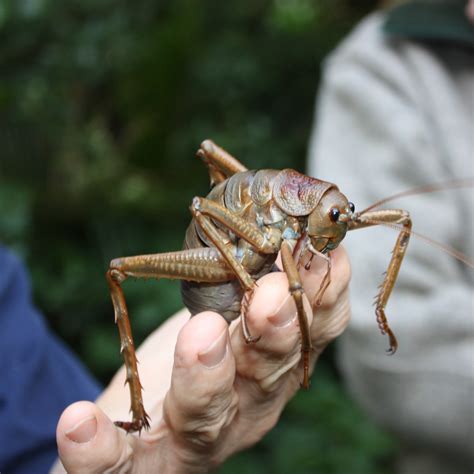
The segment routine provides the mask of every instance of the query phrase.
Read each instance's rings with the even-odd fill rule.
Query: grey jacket
[[[474,25],[442,32],[447,23],[428,23],[428,34],[421,23],[414,24],[378,12],[363,21],[326,61],[309,154],[310,175],[337,183],[342,192],[360,209],[383,197],[423,184],[439,182],[456,177],[474,176]],[[344,241],[353,265],[351,292],[353,314],[350,326],[339,345],[340,364],[351,392],[373,417],[405,440],[408,445],[442,453],[474,464],[474,330],[473,271],[447,254],[421,240],[412,237],[398,280],[387,309],[387,316],[399,342],[399,351],[390,358],[383,354],[389,342],[378,333],[372,303],[396,239],[395,231],[384,228],[370,228],[349,234]],[[407,209],[413,216],[414,230],[473,256],[474,189],[457,189],[407,198],[390,203],[389,207]]]

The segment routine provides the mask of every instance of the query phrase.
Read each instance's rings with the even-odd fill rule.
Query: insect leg
[[[137,361],[126,301],[121,285],[127,277],[146,278],[161,278],[182,279],[203,282],[218,282],[231,280],[235,277],[225,261],[216,249],[206,248],[199,248],[174,252],[119,258],[112,260],[106,275],[109,286],[115,314],[115,320],[118,325],[121,343],[121,352],[124,358],[127,376],[126,381],[129,385],[131,401],[132,422],[116,422],[115,424],[129,432],[138,431],[149,428],[149,418],[143,406],[142,393],[142,387],[137,368]]]
[[[242,327],[245,340],[248,343],[257,342],[261,336],[255,337],[250,334],[246,317],[247,311],[256,286],[255,282],[247,271],[240,262],[236,259],[234,246],[229,246],[224,243],[221,236],[217,230],[211,219],[200,211],[199,206],[195,206],[196,198],[191,207],[191,211],[196,222],[205,234],[220,252],[240,282],[245,291],[244,300],[242,306]]]
[[[210,140],[206,140],[202,142],[200,147],[196,154],[205,164],[208,168],[211,181],[211,185],[217,184],[238,172],[247,171],[247,168],[231,155],[223,149]]]
[[[310,269],[310,265],[313,257],[315,255],[325,260],[327,267],[326,271],[320,285],[319,289],[312,302],[312,306],[320,306],[323,296],[331,281],[331,270],[332,266],[331,259],[331,255],[328,251],[327,255],[314,249],[310,243],[309,250],[311,253],[310,261],[305,265],[305,269],[308,270]]]
[[[289,290],[294,300],[296,305],[302,341],[302,345],[301,349],[303,358],[303,381],[302,385],[305,389],[309,388],[309,364],[310,354],[312,350],[312,346],[308,321],[303,304],[303,297],[304,291],[296,264],[293,258],[291,247],[287,241],[283,241],[281,248],[281,255],[283,267],[289,281]]]
[[[402,225],[403,229],[399,234],[393,250],[391,259],[382,284],[375,300],[376,312],[377,321],[382,334],[387,334],[390,346],[387,352],[392,355],[396,352],[398,345],[396,338],[393,332],[389,327],[385,312],[385,308],[396,281],[401,264],[405,255],[410,236],[410,231],[412,227],[412,222],[407,211],[395,209],[370,211],[355,215],[352,221],[349,222],[349,230],[353,230],[370,226],[394,223]]]
[[[258,252],[266,254],[275,254],[279,251],[282,239],[280,231],[272,228],[267,229],[265,233],[259,227],[236,215],[223,206],[211,200],[204,198],[194,197],[191,209],[192,213],[196,211],[217,221],[244,240],[253,246]]]
[[[117,269],[109,269],[106,275],[114,308],[115,316],[115,321],[119,329],[121,344],[120,350],[123,355],[126,369],[126,382],[129,386],[131,401],[131,410],[133,414],[133,418],[131,422],[115,422],[116,425],[124,429],[128,432],[145,430],[149,429],[149,417],[144,408],[142,397],[142,386],[139,378],[134,343],[125,298],[121,286],[121,282],[127,277]]]

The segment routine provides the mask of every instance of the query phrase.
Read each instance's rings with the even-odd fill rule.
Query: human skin
[[[470,22],[474,24],[474,0],[469,0],[466,5],[465,12],[467,17]]]
[[[249,327],[252,334],[262,336],[256,344],[245,344],[239,320],[229,327],[223,318],[216,313],[204,312],[190,319],[186,310],[177,313],[153,333],[138,350],[140,376],[144,387],[144,404],[151,418],[151,428],[140,435],[126,433],[114,425],[111,420],[129,420],[129,388],[124,386],[125,374],[123,366],[96,402],[77,402],[64,410],[57,427],[57,440],[60,459],[68,473],[126,472],[141,473],[195,473],[208,472],[220,464],[231,455],[256,443],[276,424],[285,405],[299,389],[302,378],[301,342],[295,305],[288,292],[288,282],[285,273],[275,272],[260,279],[248,312]],[[311,359],[311,370],[326,345],[343,331],[349,320],[348,284],[350,277],[350,266],[345,250],[340,247],[332,252],[332,281],[324,296],[321,306],[313,309],[310,304],[319,287],[327,265],[322,259],[314,259],[310,271],[301,269],[302,282],[308,298],[305,302],[314,348]],[[63,466],[58,463],[51,470],[55,473],[65,472]]]

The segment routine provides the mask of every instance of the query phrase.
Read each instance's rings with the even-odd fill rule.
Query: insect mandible
[[[354,206],[334,184],[309,177],[291,169],[250,171],[228,153],[210,140],[204,140],[196,154],[208,167],[212,188],[206,198],[195,197],[190,207],[192,219],[186,233],[183,251],[118,258],[112,260],[106,276],[110,290],[119,332],[131,398],[132,421],[115,423],[130,432],[149,428],[149,418],[143,406],[141,385],[137,368],[137,362],[126,302],[121,285],[127,277],[178,279],[182,281],[182,295],[184,303],[193,315],[205,310],[219,312],[229,323],[240,315],[245,342],[256,343],[260,337],[250,334],[245,316],[258,278],[277,269],[275,262],[280,251],[283,270],[288,276],[290,293],[296,305],[301,335],[301,348],[303,363],[303,387],[309,387],[309,362],[312,349],[308,322],[303,305],[303,289],[298,271],[302,253],[294,249],[301,248],[310,254],[310,259],[305,265],[308,269],[314,255],[326,261],[326,271],[313,302],[317,308],[331,280],[331,250],[335,249],[343,239],[347,231],[384,223],[397,226],[400,230],[388,268],[376,299],[376,319],[382,334],[387,334],[390,346],[388,352],[393,353],[397,350],[397,341],[387,322],[385,307],[396,280],[409,240],[412,223],[408,212],[400,209],[355,211]]]

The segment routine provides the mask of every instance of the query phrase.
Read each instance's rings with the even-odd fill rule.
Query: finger
[[[143,389],[142,393],[144,406],[151,419],[151,427],[149,434],[153,435],[160,428],[157,422],[162,416],[162,403],[170,385],[176,341],[179,331],[189,320],[189,311],[182,310],[165,322],[146,339],[139,347],[136,352],[140,379]],[[126,370],[123,365],[120,370],[116,373],[112,380],[96,401],[97,405],[105,411],[111,420],[129,420],[130,393],[128,384],[124,383],[126,379]]]
[[[191,465],[197,459],[194,455],[204,447],[209,453],[223,429],[228,426],[235,416],[238,402],[233,386],[235,375],[235,363],[230,346],[228,327],[227,323],[220,315],[210,312],[205,312],[191,318],[180,331],[176,346],[171,386],[165,400],[164,409],[165,420],[185,448],[185,452],[181,453]]]
[[[63,465],[67,472],[71,474],[86,474],[101,473],[107,470],[114,471],[120,469],[126,470],[131,466],[132,458],[132,444],[136,438],[132,436],[126,436],[125,432],[116,428],[108,417],[93,403],[84,401],[72,404],[64,411],[58,423],[56,435],[59,455]]]
[[[254,294],[247,316],[250,333],[263,336],[257,344],[246,345],[238,330],[232,336],[232,346],[237,362],[237,372],[246,379],[256,381],[257,385],[267,396],[269,392],[278,392],[287,381],[285,377],[294,377],[294,382],[290,383],[290,391],[299,384],[301,374],[297,367],[300,361],[301,335],[296,315],[296,305],[289,293],[287,276],[282,272],[276,272],[267,275],[258,281],[258,287]],[[342,247],[332,252],[332,261],[331,282],[325,293],[321,304],[314,313],[305,297],[306,314],[311,328],[311,336],[318,353],[338,334],[346,327],[349,317],[349,309],[347,288],[350,277],[350,267],[346,252]],[[311,302],[318,291],[327,269],[326,260],[315,257],[308,272],[302,264],[300,272],[305,291]],[[254,397],[259,398],[258,390]]]
[[[287,374],[298,364],[300,359],[301,339],[295,302],[289,291],[289,284],[286,274],[282,272],[275,272],[266,275],[259,280],[247,314],[247,321],[252,334],[260,335],[261,339],[256,344],[246,344],[240,330],[232,333],[232,345],[237,364],[237,372],[242,378],[241,384],[256,384],[255,389],[249,386],[244,389],[252,391],[255,399],[268,398],[269,393],[278,391]],[[304,297],[304,309],[310,325],[312,313],[308,300]],[[295,389],[298,384],[295,378]]]

